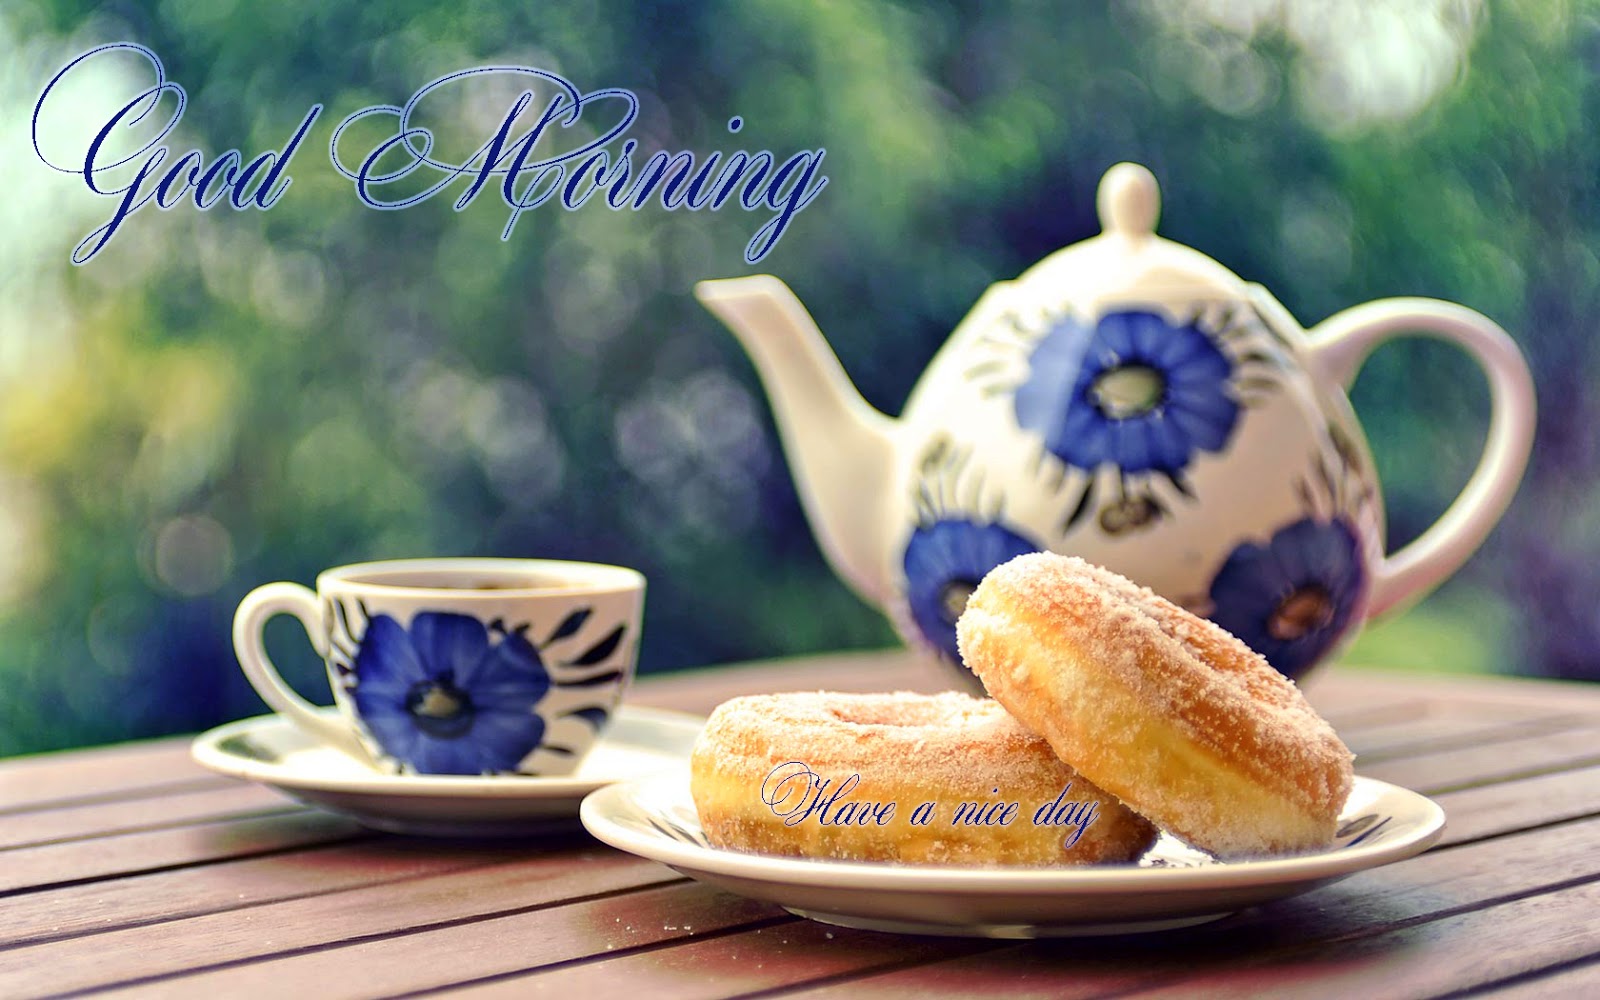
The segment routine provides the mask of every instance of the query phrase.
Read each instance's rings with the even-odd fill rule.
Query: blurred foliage
[[[747,273],[742,247],[766,216],[741,212],[532,210],[503,243],[504,206],[487,195],[458,215],[444,196],[403,212],[367,210],[324,158],[332,126],[362,106],[402,102],[427,80],[473,64],[520,64],[558,71],[585,89],[620,86],[640,94],[643,150],[825,149],[829,185],[761,265],[795,285],[870,401],[893,414],[939,344],[990,282],[1014,276],[1047,252],[1095,233],[1094,184],[1113,161],[1147,162],[1164,183],[1164,231],[1272,289],[1308,325],[1347,305],[1398,293],[1463,301],[1512,329],[1533,362],[1543,403],[1535,460],[1509,518],[1462,573],[1410,616],[1376,627],[1350,657],[1408,666],[1596,676],[1600,345],[1589,329],[1600,292],[1595,4],[1538,0],[1446,0],[1339,5],[1318,0],[1142,0],[1102,5],[786,2],[536,4],[13,0],[0,9],[0,184],[0,735],[0,754],[198,728],[262,709],[236,670],[228,638],[232,608],[251,586],[361,559],[449,553],[574,557],[635,564],[650,576],[643,670],[892,642],[888,626],[831,577],[804,522],[749,362],[686,292],[700,278]],[[277,148],[313,102],[328,105],[292,167],[293,188],[271,212],[144,211],[87,267],[69,266],[70,248],[113,207],[30,155],[28,120],[42,84],[75,53],[120,38],[152,47],[191,97],[175,146]],[[1408,343],[1375,354],[1353,392],[1377,451],[1396,545],[1430,524],[1473,468],[1485,429],[1486,390],[1468,362],[1444,348]],[[281,621],[268,636],[307,691],[321,687],[305,644]],[[508,101],[462,107],[459,139],[482,142]]]

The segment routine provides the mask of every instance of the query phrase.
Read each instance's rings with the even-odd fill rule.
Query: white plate
[[[989,868],[826,861],[737,852],[711,847],[705,842],[689,792],[687,770],[676,772],[600,789],[582,802],[581,821],[594,836],[610,845],[666,864],[688,876],[779,905],[800,916],[849,927],[909,933],[1014,938],[1132,933],[1187,926],[1217,919],[1249,906],[1294,895],[1361,871],[1418,854],[1439,839],[1444,825],[1444,812],[1428,798],[1386,783],[1359,777],[1341,815],[1339,838],[1328,851],[1298,857],[1223,863],[1164,836],[1137,865],[1049,868],[999,867]]]
[[[450,837],[517,836],[541,833],[562,825],[573,826],[581,800],[589,793],[608,784],[679,766],[686,760],[704,720],[687,714],[623,705],[573,776],[548,778],[532,777],[401,776],[384,773],[340,750],[325,746],[279,715],[260,716],[230,723],[195,738],[191,755],[201,765],[219,773],[262,783],[300,801],[348,815],[365,825],[390,832]]]

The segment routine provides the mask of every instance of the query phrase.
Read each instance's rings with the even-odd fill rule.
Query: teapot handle
[[[1340,312],[1308,331],[1311,363],[1324,378],[1348,388],[1370,351],[1389,338],[1410,332],[1428,335],[1460,346],[1476,360],[1488,378],[1492,412],[1482,459],[1460,494],[1432,526],[1398,552],[1388,555],[1376,570],[1368,615],[1377,615],[1424,595],[1458,569],[1483,541],[1513,497],[1529,457],[1535,425],[1535,395],[1530,371],[1516,344],[1502,328],[1478,312],[1456,304],[1424,298],[1393,298],[1366,303]]]

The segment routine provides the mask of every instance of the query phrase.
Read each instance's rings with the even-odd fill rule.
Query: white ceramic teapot
[[[1483,540],[1512,497],[1527,460],[1534,426],[1534,393],[1526,363],[1504,330],[1477,312],[1445,302],[1409,298],[1367,302],[1304,331],[1274,298],[1203,254],[1155,235],[1160,193],[1149,170],[1124,162],[1107,171],[1097,196],[1103,234],[1051,254],[1016,280],[991,286],[933,360],[897,421],[874,410],[858,395],[802,305],[780,280],[764,275],[700,283],[696,296],[739,336],[765,384],[810,522],[835,570],[864,597],[886,610],[906,637],[956,659],[954,623],[978,579],[1009,557],[1040,549],[1074,554],[1116,570],[1228,628],[1293,678],[1323,660],[1368,617],[1420,596],[1456,570]],[[1484,456],[1458,499],[1428,531],[1396,554],[1385,555],[1383,506],[1368,447],[1344,393],[1369,351],[1392,335],[1420,332],[1458,344],[1478,360],[1488,376],[1493,409]]]

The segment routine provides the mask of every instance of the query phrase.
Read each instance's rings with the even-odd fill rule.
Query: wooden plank
[[[1471,996],[1491,996],[1498,1000],[1546,1000],[1553,997],[1573,997],[1590,998],[1600,996],[1600,952],[1575,964],[1563,967],[1554,972],[1515,977],[1511,980],[1492,984],[1482,993],[1472,993]]]
[[[1003,942],[881,934],[838,927],[798,919],[787,922],[589,962],[571,963],[531,974],[499,977],[452,988],[431,995],[474,1000],[514,999],[532,995],[580,996],[588,1000],[640,1000],[705,1000],[765,991],[891,967],[997,949]]]
[[[18,847],[163,828],[195,822],[241,817],[252,813],[281,812],[292,804],[286,798],[263,787],[232,781],[225,784],[147,798],[105,801],[0,816],[0,865],[5,864],[4,852]]]
[[[1368,763],[1431,752],[1509,741],[1576,728],[1593,723],[1593,718],[1576,713],[1537,712],[1525,706],[1509,706],[1501,713],[1479,705],[1442,703],[1431,707],[1429,713],[1420,719],[1363,731],[1340,731],[1341,736],[1360,761]]]
[[[1269,957],[1248,955],[1225,961],[1215,968],[1186,969],[1179,984],[1132,995],[1146,997],[1281,997],[1287,994],[1344,998],[1367,995],[1428,996],[1464,990],[1594,954],[1600,947],[1600,925],[1592,917],[1600,908],[1600,884],[1593,882],[1397,929],[1369,937],[1341,941]],[[1514,927],[1514,947],[1507,934]]]
[[[729,928],[793,919],[770,905],[748,900],[694,882],[646,889],[465,921],[439,921],[410,933],[372,938],[366,929],[377,915],[370,909],[355,912],[339,932],[346,943],[330,947],[311,948],[269,960],[216,967],[119,986],[118,996],[315,996],[322,1000],[377,997],[452,986],[462,981],[632,949],[666,946]],[[649,984],[636,984],[639,998],[650,996]],[[239,929],[240,938],[261,932]]]
[[[143,797],[153,793],[220,785],[229,780],[202,770],[189,756],[189,739],[171,739],[20,757],[0,761],[0,814],[41,807],[105,798]]]
[[[1343,733],[1392,725],[1424,717],[1428,710],[1428,704],[1420,701],[1372,703],[1362,703],[1328,709],[1313,705],[1339,732]]]
[[[1317,691],[1324,682],[1340,700],[1347,698],[1369,704],[1398,700],[1448,701],[1454,703],[1472,703],[1491,707],[1524,706],[1600,714],[1600,686],[1591,682],[1567,681],[1502,675],[1444,676],[1337,666],[1325,676],[1315,680],[1309,693]]]
[[[1536,733],[1496,743],[1422,752],[1412,756],[1372,762],[1358,759],[1357,769],[1359,773],[1410,788],[1438,792],[1481,784],[1600,764],[1600,727],[1584,726],[1579,728],[1549,733]]]
[[[300,807],[286,806],[283,813],[201,823],[173,828],[14,849],[0,855],[0,895],[64,883],[72,883],[254,855],[347,839],[365,833],[354,821]]]
[[[527,922],[530,911],[575,898],[681,881],[681,877],[659,865],[586,843],[512,861],[426,875],[406,880],[273,902],[262,905],[15,948],[5,952],[0,967],[0,995],[19,995],[46,987],[53,992],[85,990],[219,966],[316,949],[331,942],[383,938],[401,941],[402,950],[428,938],[411,936],[417,929],[468,927],[512,913]],[[418,951],[398,964],[409,968],[425,953]],[[96,956],[92,964],[76,960],[90,951]],[[315,996],[323,993],[312,980],[305,984]],[[238,995],[231,989],[215,995]]]
[[[1416,693],[1400,696],[1388,696],[1374,692],[1365,677],[1337,669],[1316,674],[1311,682],[1298,685],[1302,694],[1318,712],[1337,724],[1369,716],[1401,718],[1414,717],[1422,712],[1435,698]]]
[[[924,997],[1002,997],[1006,1000],[1067,999],[1112,996],[1148,980],[1150,974],[1138,959],[1128,962],[1129,939],[1091,939],[1051,941],[1053,953],[1021,945],[865,976],[812,985],[799,983],[795,988],[766,994],[775,997],[836,998],[841,1000]],[[1075,977],[1067,974],[1064,964],[1069,963],[1080,973]],[[1166,940],[1188,932],[1158,936]],[[1101,943],[1099,950],[1092,947],[1091,942]]]
[[[1497,836],[1542,825],[1584,818],[1600,818],[1600,765],[1575,770],[1552,773],[1522,780],[1477,786],[1439,795],[1434,798],[1446,810],[1447,826],[1441,844],[1450,845]]]
[[[535,847],[523,841],[488,844],[376,836],[328,845],[314,845],[298,850],[96,881],[10,896],[0,903],[0,951],[8,947],[257,906],[272,902],[332,893],[364,886],[384,884],[525,858]],[[93,942],[82,945],[87,951],[97,947]]]

